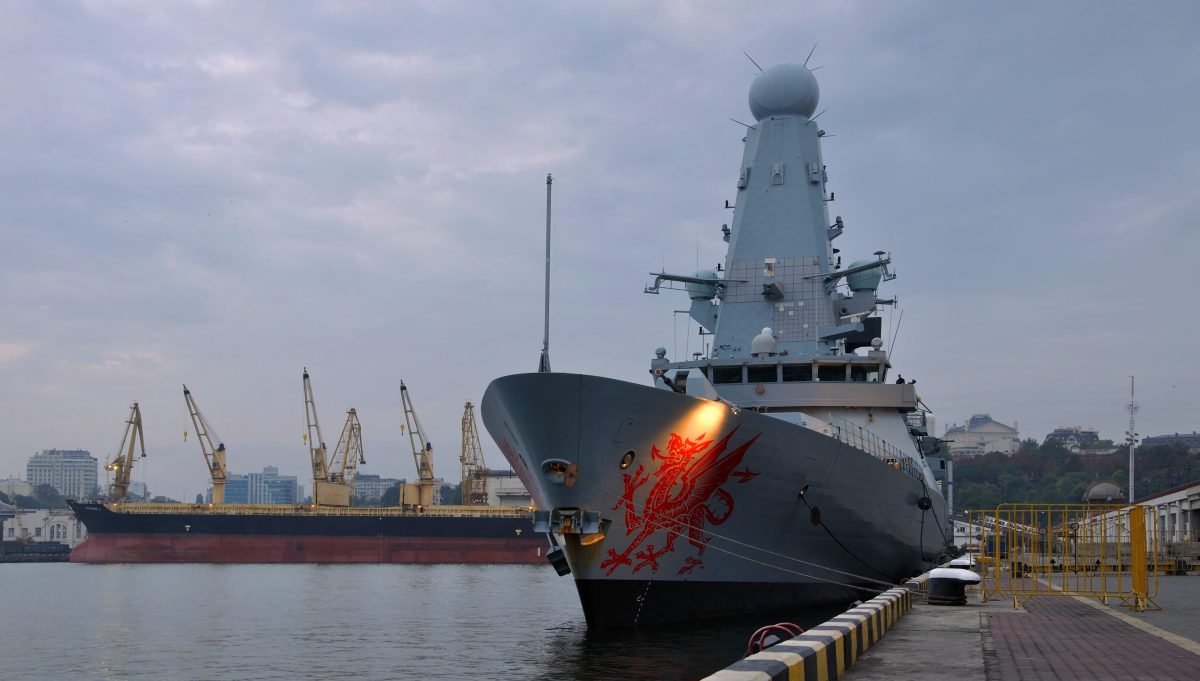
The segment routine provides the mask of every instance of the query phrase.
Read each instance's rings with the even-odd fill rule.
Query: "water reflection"
[[[810,627],[836,613],[825,611],[619,632],[588,632],[571,578],[558,578],[548,566],[136,565],[15,564],[2,566],[7,582],[22,587],[5,590],[5,617],[0,618],[0,657],[21,662],[4,668],[4,681],[27,681],[58,678],[198,681],[216,678],[256,680],[302,678],[371,680],[418,679],[698,679],[739,659],[752,632],[762,625],[786,619]]]

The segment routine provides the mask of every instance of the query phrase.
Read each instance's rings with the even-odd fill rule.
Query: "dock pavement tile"
[[[1000,681],[1040,681],[1047,678],[1056,681],[1100,681],[1108,679],[1127,681],[1194,681],[1200,677],[1200,656],[1124,622],[1103,611],[1065,597],[1041,597],[1027,602],[1025,613],[993,611],[987,613],[987,625],[996,647]]]

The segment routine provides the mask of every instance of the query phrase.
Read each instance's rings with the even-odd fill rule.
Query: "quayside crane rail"
[[[130,484],[132,471],[135,459],[135,447],[140,448],[140,458],[146,458],[140,408],[138,402],[133,402],[130,409],[121,443],[113,459],[105,465],[105,470],[113,474],[113,479],[109,489],[109,498],[113,501],[122,501],[126,498]]]
[[[357,416],[356,408],[351,407],[347,413],[347,418],[329,464],[330,474],[330,481],[342,483],[352,492],[357,472],[357,465],[366,463],[363,448],[361,436],[361,425]]]
[[[469,400],[465,405],[462,420],[462,451],[460,456],[461,470],[461,481],[460,486],[463,504],[488,504],[488,471],[485,464],[481,443],[476,424],[473,405]]]
[[[224,503],[224,494],[227,477],[226,457],[227,453],[225,445],[200,410],[187,386],[183,384],[183,393],[196,434],[196,438],[199,443],[210,474],[213,487],[212,500],[213,505]]]
[[[408,390],[402,380],[400,388],[405,415],[405,424],[402,428],[402,432],[407,431],[413,451],[418,480],[416,484],[406,484],[402,498],[402,503],[407,505],[424,506],[432,505],[433,489],[435,483],[432,458],[432,445],[426,437],[418,418]]]

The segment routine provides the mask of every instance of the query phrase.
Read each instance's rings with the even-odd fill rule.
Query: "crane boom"
[[[125,431],[121,443],[115,456],[105,467],[106,471],[113,472],[113,481],[110,487],[109,494],[110,499],[114,501],[123,501],[127,495],[134,461],[135,444],[140,446],[141,458],[146,458],[140,408],[138,403],[134,402],[131,406],[130,416],[126,421]]]
[[[488,484],[487,471],[475,420],[473,403],[467,401],[465,405],[462,421],[462,451],[460,456],[461,470],[461,481],[460,486],[463,504],[488,504]]]
[[[412,403],[410,395],[402,380],[400,387],[404,408],[406,425],[415,460],[418,482],[414,485],[410,484],[405,486],[402,503],[421,506],[432,505],[433,487],[435,483],[432,459],[432,445],[426,438]]]
[[[350,505],[352,484],[347,486],[341,476],[331,469],[326,445],[321,432],[309,373],[305,367],[303,374],[303,381],[305,397],[307,431],[304,437],[308,444],[313,475],[313,501],[314,505],[346,507]]]
[[[196,432],[196,438],[200,445],[208,468],[213,486],[212,504],[224,504],[224,490],[227,477],[226,458],[226,448],[224,444],[200,411],[188,388],[185,384],[182,391]]]
[[[345,485],[349,491],[353,491],[358,464],[366,464],[361,437],[361,427],[357,414],[356,409],[352,407],[348,410],[346,421],[330,461],[330,480]]]
[[[305,439],[309,448],[314,481],[328,480],[328,470],[325,444],[320,430],[310,378],[306,367],[303,373],[303,379],[306,413],[306,431]]]

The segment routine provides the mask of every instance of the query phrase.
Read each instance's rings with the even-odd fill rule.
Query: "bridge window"
[[[777,382],[777,365],[771,365],[767,366],[751,366],[747,367],[747,379],[749,383],[772,383]]]
[[[712,374],[712,384],[730,384],[742,382],[742,366],[736,366],[734,367],[713,367]]]
[[[851,381],[862,382],[872,382],[878,380],[878,367],[874,365],[869,365],[851,364]]]
[[[783,365],[783,382],[789,382],[812,381],[813,375],[811,364],[804,364],[800,365]]]
[[[818,365],[818,380],[824,382],[846,382],[846,377],[847,369],[846,365]]]

